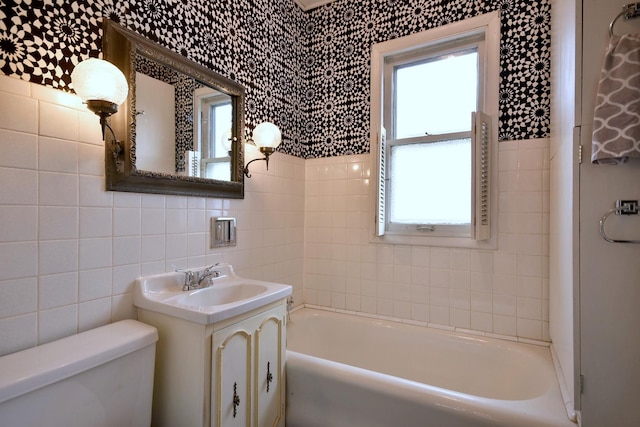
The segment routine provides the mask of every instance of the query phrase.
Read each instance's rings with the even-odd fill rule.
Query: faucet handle
[[[183,269],[176,269],[175,272],[180,272],[185,274],[185,280],[183,288],[183,290],[189,290],[189,289],[193,284],[195,277],[196,273],[194,271]]]
[[[216,263],[205,268],[204,273],[209,273],[216,267],[220,265],[220,262],[216,262]]]

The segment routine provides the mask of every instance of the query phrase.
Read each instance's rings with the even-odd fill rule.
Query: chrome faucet
[[[220,271],[213,269],[220,264],[217,263],[208,267],[201,273],[197,271],[186,270],[184,269],[176,269],[175,272],[181,272],[185,274],[185,281],[182,290],[187,291],[196,289],[205,288],[211,285],[211,280],[214,278],[220,277],[221,274]]]
[[[197,282],[198,288],[202,288],[206,287],[210,285],[213,278],[217,278],[221,275],[220,271],[214,269],[219,263],[214,264],[214,265],[207,267],[199,277],[198,276]]]

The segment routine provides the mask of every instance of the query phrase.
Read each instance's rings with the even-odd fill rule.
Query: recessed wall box
[[[236,246],[236,219],[229,217],[213,217],[211,220],[211,248],[217,247]]]

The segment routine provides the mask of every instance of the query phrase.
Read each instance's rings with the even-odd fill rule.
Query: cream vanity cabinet
[[[284,376],[286,323],[286,298],[279,301],[210,325],[205,325],[139,308],[139,320],[156,327],[160,336],[157,349],[153,412],[153,426],[158,427],[240,427],[285,427],[285,380]]]
[[[285,346],[284,337],[285,319],[284,312],[279,306],[266,312],[214,332],[212,339],[212,357],[213,361],[212,378],[211,407],[216,409],[212,416],[212,426],[252,426],[261,427],[284,426],[284,366]]]

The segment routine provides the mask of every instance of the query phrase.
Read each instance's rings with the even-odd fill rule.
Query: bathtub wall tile
[[[74,95],[0,75],[0,264],[0,355],[6,354],[117,320],[137,317],[132,297],[133,283],[137,277],[187,267],[197,267],[221,261],[233,263],[238,273],[247,277],[276,281],[293,285],[296,305],[303,302],[303,288],[305,160],[277,153],[270,158],[270,170],[252,170],[252,178],[245,181],[245,200],[232,200],[105,191],[104,150],[97,117],[86,109]],[[238,220],[239,238],[237,247],[210,249],[209,244],[209,219],[213,216],[235,216]],[[342,210],[333,217],[338,231],[328,234],[345,246],[333,251],[334,258],[344,261],[343,257],[350,256],[352,262],[359,261],[347,246],[347,224],[353,225],[357,218],[346,216],[352,202],[344,195]],[[350,286],[347,292],[345,277],[335,290],[330,288],[322,303],[359,309],[359,287]],[[358,171],[345,165],[328,175],[343,179],[358,175]],[[345,274],[346,267],[332,270],[332,274]],[[331,240],[323,250],[331,250]]]
[[[41,344],[56,340],[73,334],[78,331],[78,306],[74,304],[47,310],[40,310],[38,313],[38,343]]]
[[[369,154],[333,158],[311,159],[306,161],[304,302],[341,309],[343,299],[327,296],[327,284],[339,284],[352,310],[377,315],[393,316],[409,321],[421,321],[500,335],[548,341],[548,289],[549,225],[548,139],[526,141],[507,141],[499,143],[498,216],[498,246],[496,250],[474,250],[454,248],[369,244],[368,222],[373,215],[369,195]],[[336,260],[347,258],[351,261],[343,273]],[[360,286],[350,285],[354,270]]]
[[[11,316],[0,319],[0,354],[6,354],[32,347],[38,343],[38,321],[36,313],[34,312],[28,314],[16,316]]]
[[[0,75],[0,122],[0,214],[4,220],[0,236],[0,355],[70,334],[91,326],[136,316],[132,301],[133,281],[141,275],[220,262],[232,262],[240,275],[293,284],[295,304],[306,303],[445,326],[534,339],[548,339],[548,223],[549,207],[548,174],[548,141],[501,142],[499,149],[499,182],[498,249],[491,251],[474,251],[454,248],[376,245],[369,243],[370,199],[370,159],[369,154],[306,160],[276,153],[271,159],[269,171],[259,168],[245,182],[245,200],[233,200],[111,192],[105,191],[103,152],[96,118],[68,94],[58,101],[61,92]],[[238,218],[238,246],[216,250],[209,247],[209,217],[225,215]],[[25,294],[15,295],[12,285],[25,282]],[[65,123],[64,129],[54,123]]]

